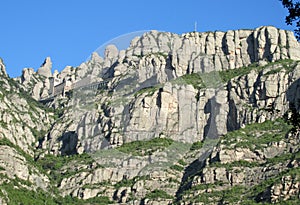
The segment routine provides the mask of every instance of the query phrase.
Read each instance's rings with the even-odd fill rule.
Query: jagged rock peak
[[[6,69],[4,63],[2,59],[0,57],[0,75],[3,75],[7,77]]]
[[[35,73],[33,68],[24,68],[22,72],[21,80],[22,84],[24,82],[29,82],[31,78],[34,74]]]
[[[273,62],[282,59],[287,59],[300,60],[300,44],[296,39],[292,31],[283,30],[270,26],[263,26],[255,29],[250,29],[230,30],[226,32],[219,31],[209,32],[191,32],[180,35],[164,32],[156,32],[152,31],[144,34],[140,37],[133,40],[130,46],[126,51],[128,55],[145,56],[152,53],[159,53],[170,54],[172,65],[176,70],[179,75],[188,71],[193,72],[208,72],[212,70],[226,70],[250,65],[251,63],[263,61]]]
[[[91,56],[91,61],[94,62],[103,62],[103,60],[101,56],[98,56],[100,55],[96,52],[93,52]]]
[[[115,45],[111,44],[112,45],[108,45],[105,50],[105,58],[114,59],[112,58],[117,58],[119,53],[118,49]]]
[[[52,77],[52,71],[51,73],[52,67],[52,62],[50,57],[47,57],[44,62],[38,70],[37,73],[40,75],[47,77]]]

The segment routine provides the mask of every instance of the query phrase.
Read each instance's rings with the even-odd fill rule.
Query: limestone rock
[[[114,45],[108,45],[105,49],[104,56],[105,58],[104,67],[109,67],[113,65],[117,60],[119,55],[119,52],[116,46]]]
[[[5,170],[4,171],[4,172],[8,178],[13,178],[17,177],[20,179],[24,180],[28,180],[36,186],[45,190],[49,184],[49,179],[38,172],[34,167],[30,167],[29,162],[21,155],[14,149],[12,147],[6,146],[1,145],[0,162],[0,167]]]
[[[247,66],[252,63],[257,62],[273,62],[277,60],[290,58],[298,61],[300,53],[299,50],[300,46],[298,42],[290,31],[285,31],[269,26],[266,27],[260,27],[254,30],[240,30],[223,32],[187,33],[180,36],[175,34],[165,33],[161,33],[154,31],[145,34],[140,38],[135,39],[127,51],[127,56],[135,55],[140,56],[146,56],[155,53],[165,53],[171,55],[172,68],[175,68],[175,76],[179,76],[193,72],[208,72],[214,70],[224,70]]]
[[[7,77],[7,75],[6,71],[5,66],[2,59],[0,57],[0,75],[2,75],[6,77]]]
[[[30,82],[32,77],[34,74],[35,73],[33,68],[24,68],[22,72],[21,80],[23,81],[20,81],[24,84],[26,84]]]
[[[111,59],[109,58],[114,58],[118,57],[119,52],[116,46],[114,45],[108,45],[105,50],[105,58]]]
[[[48,77],[52,77],[52,63],[50,57],[47,57],[44,62],[41,66],[37,71],[38,74],[44,76],[48,78]]]
[[[43,83],[41,82],[39,82],[34,86],[32,96],[35,100],[39,100],[40,98],[41,90],[43,87]]]
[[[272,204],[273,203],[278,203],[278,202],[287,200],[292,197],[298,197],[299,199],[300,189],[300,183],[299,179],[296,178],[291,176],[284,176],[281,178],[281,182],[280,184],[276,184],[271,187],[271,196],[270,196]]]
[[[14,80],[36,100],[49,96],[52,80],[58,83],[67,82],[75,89],[104,79],[109,81],[107,90],[73,90],[73,100],[63,96],[56,96],[53,102],[45,105],[54,108],[64,108],[55,113],[20,96],[19,88],[10,84],[6,77],[1,79],[0,102],[0,138],[5,138],[23,150],[32,157],[36,154],[41,158],[49,153],[55,156],[66,155],[74,155],[54,174],[61,174],[62,180],[56,184],[63,197],[68,195],[82,199],[87,199],[102,195],[120,203],[149,204],[172,204],[172,199],[148,199],[146,195],[154,190],[163,190],[171,197],[179,196],[180,192],[192,188],[194,197],[207,193],[229,189],[235,186],[253,186],[282,172],[298,164],[297,160],[292,161],[288,159],[279,163],[267,163],[278,156],[297,152],[299,143],[296,137],[292,139],[285,135],[282,140],[260,144],[259,149],[255,145],[237,146],[243,139],[238,138],[234,141],[224,141],[218,137],[252,123],[260,123],[281,117],[289,110],[289,104],[295,103],[298,110],[300,96],[299,87],[300,67],[298,62],[292,62],[291,59],[300,60],[299,44],[290,32],[271,27],[261,27],[253,30],[232,30],[225,32],[192,32],[180,35],[164,32],[152,31],[134,39],[128,49],[119,52],[115,45],[107,46],[103,60],[97,53],[93,53],[90,59],[77,67],[67,66],[60,72],[51,73],[52,64],[49,57],[36,73],[30,68],[24,69],[22,76]],[[27,159],[8,146],[1,146],[5,152],[0,153],[0,163],[9,178],[17,177],[35,182],[36,186],[46,189],[48,185],[47,178],[37,172],[28,164]],[[119,151],[118,147],[134,141],[150,140],[154,138],[170,138],[175,141],[172,145],[160,148],[147,156],[148,150],[141,150],[141,156],[136,156],[129,151]],[[270,198],[275,202],[288,196],[297,195],[298,179],[284,176],[282,180],[283,187],[277,184],[272,185]],[[223,71],[247,66],[255,62],[261,66],[227,72],[226,74],[239,74],[225,82],[221,81],[224,73],[212,72],[220,76],[202,75],[212,71]],[[93,160],[83,160],[79,157],[88,152]],[[198,150],[192,149],[200,140],[204,145]],[[263,133],[257,132],[254,137],[260,137]],[[213,203],[220,202],[222,198],[217,198]],[[278,64],[277,60],[285,60]]]

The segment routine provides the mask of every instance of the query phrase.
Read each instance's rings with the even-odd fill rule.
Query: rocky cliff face
[[[0,74],[3,76],[7,77],[7,75],[6,71],[5,66],[2,59],[0,59]]]
[[[299,133],[289,131],[293,127],[286,121],[297,113],[290,114],[292,108],[299,111],[300,45],[291,32],[271,27],[261,27],[254,30],[176,34],[152,31],[134,39],[126,50],[119,51],[114,45],[107,46],[104,59],[94,52],[89,60],[76,67],[67,66],[62,72],[51,72],[52,64],[48,57],[36,73],[31,67],[24,69],[21,77],[13,80],[6,75],[4,64],[0,62],[1,87],[0,92],[1,118],[0,147],[3,151],[0,155],[0,203],[12,204],[24,199],[11,198],[18,193],[27,193],[30,200],[37,202],[47,197],[49,203],[81,204],[88,203],[106,204],[110,201],[127,204],[235,204],[245,202],[280,202],[284,200],[299,201]],[[12,190],[13,185],[19,187],[17,193]],[[39,196],[31,198],[33,192]]]
[[[120,51],[113,45],[107,46],[104,58],[101,58],[97,53],[93,53],[89,61],[80,65],[76,68],[68,66],[60,73],[56,72],[52,75],[61,81],[70,79],[75,83],[89,76],[96,81],[109,77],[116,77],[120,75],[129,74],[136,76],[139,84],[150,83],[146,81],[152,80],[152,84],[159,83],[163,83],[186,74],[202,72],[218,71],[232,69],[250,65],[251,64],[257,62],[264,64],[282,59],[289,59],[300,60],[300,55],[299,51],[300,47],[299,43],[295,38],[292,32],[278,29],[274,27],[269,26],[267,27],[261,27],[254,30],[241,30],[222,32],[220,31],[203,33],[193,32],[180,35],[163,32],[152,31],[132,40],[131,45],[125,50]],[[38,83],[35,79],[34,84],[40,84],[28,89],[36,99],[44,98],[48,95],[49,87],[49,82],[42,80]],[[44,77],[52,77],[51,72],[52,64],[50,58],[47,58],[42,66],[38,69],[37,74]],[[26,86],[30,80],[30,76],[34,75],[33,70],[24,69],[21,82]]]
[[[47,132],[54,121],[53,112],[47,112],[44,107],[35,101],[11,79],[6,75],[5,68],[2,63],[2,73],[0,73],[0,82],[1,86],[0,91],[0,159],[0,188],[1,186],[0,200],[1,204],[12,203],[10,199],[11,195],[8,197],[8,191],[12,189],[13,186],[18,187],[21,189],[33,191],[39,189],[46,191],[50,186],[50,180],[47,175],[36,167],[33,161],[39,141],[41,140],[42,134]]]

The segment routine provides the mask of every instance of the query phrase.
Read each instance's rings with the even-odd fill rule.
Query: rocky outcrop
[[[82,115],[77,110],[75,121],[62,129],[62,124],[56,124],[42,147],[49,147],[54,154],[58,154],[89,152],[95,153],[104,148],[115,148],[127,143],[139,140],[148,140],[154,137],[167,137],[179,142],[188,144],[209,139],[215,139],[225,134],[229,131],[236,130],[248,124],[261,123],[281,117],[289,108],[289,103],[297,102],[298,97],[293,93],[298,93],[299,63],[292,61],[282,61],[262,67],[249,67],[247,73],[233,78],[221,86],[215,87],[208,83],[199,89],[201,85],[187,79],[179,78],[155,88],[146,88],[139,91],[134,95],[122,95],[119,91],[116,95],[108,96],[104,94],[93,99],[102,106],[92,107],[85,105]],[[236,186],[254,185],[273,177],[286,170],[289,162],[265,165],[268,160],[286,154],[291,150],[296,150],[298,144],[291,141],[287,142],[283,140],[261,145],[257,149],[250,147],[235,147],[235,143],[229,144],[224,139],[219,147],[212,152],[206,167],[201,170],[201,176],[193,178],[192,187],[196,187],[209,184],[223,184],[219,190]],[[117,152],[113,159],[99,156],[101,160],[96,162],[106,168],[98,168],[91,171],[85,172],[66,178],[61,182],[60,189],[63,193],[82,198],[91,197],[102,191],[94,184],[100,184],[109,180],[113,183],[118,183],[125,178],[131,180],[147,166],[153,166],[154,162],[171,160],[166,152],[160,152],[151,156],[135,158],[131,155],[127,155],[121,152]],[[132,187],[116,191],[116,195],[120,192],[127,193],[142,194],[138,197],[145,197],[143,187],[139,193]],[[74,133],[65,140],[72,146],[68,147],[59,139],[65,131]],[[95,186],[95,188],[82,189],[76,184],[81,183]],[[189,147],[180,154],[177,159],[189,154]],[[211,161],[220,161],[220,167],[214,165],[210,166]],[[113,187],[104,195],[112,198]],[[206,78],[211,76],[196,75],[197,79],[204,79],[209,82]],[[119,195],[118,200],[128,201],[126,193],[123,197]],[[116,164],[112,167],[108,168],[107,161],[112,161]],[[257,136],[264,135],[265,131],[257,131]],[[209,190],[194,192],[194,196],[203,192],[210,191]],[[90,97],[80,99],[89,102]],[[175,196],[176,191],[172,190],[171,196]],[[167,179],[173,175],[166,173]],[[267,134],[276,134],[278,130]],[[175,183],[175,187],[179,188],[179,183]],[[71,140],[76,138],[76,144]],[[245,140],[238,138],[237,142]],[[234,165],[236,162],[244,165]],[[66,130],[61,133],[57,130]],[[219,73],[219,79],[223,74]],[[229,170],[226,166],[230,166]]]
[[[42,171],[40,167],[36,165],[34,158],[36,154],[36,149],[39,145],[39,142],[44,136],[50,127],[54,120],[52,111],[47,110],[30,97],[22,88],[21,84],[16,83],[5,74],[1,74],[0,77],[0,148],[0,198],[0,204],[13,204],[16,200],[11,192],[17,190],[24,194],[21,190],[25,191],[27,193],[39,191],[46,192],[50,190],[51,185],[49,177]],[[31,74],[25,75],[26,79]],[[5,70],[4,66],[2,70]]]
[[[207,32],[201,33],[195,32],[179,35],[168,33],[162,33],[155,31],[144,34],[140,39],[133,41],[126,53],[127,56],[135,55],[138,56],[146,56],[152,53],[161,53],[169,55],[175,72],[174,75],[179,76],[189,73],[196,72],[207,72],[215,70],[226,70],[250,65],[251,63],[265,60],[272,62],[281,59],[292,59],[296,60],[300,59],[299,45],[292,32],[288,31],[280,30],[274,27],[261,27],[254,30],[241,30],[222,32],[218,31],[214,32]]]
[[[269,200],[273,203],[278,203],[278,202],[287,200],[292,197],[296,197],[300,198],[300,181],[298,178],[290,176],[283,176],[279,184],[276,184],[271,187],[271,200]]]
[[[38,74],[42,76],[47,77],[47,78],[52,77],[52,63],[50,57],[47,57],[44,62],[41,66],[37,71],[37,75]]]
[[[22,88],[30,94],[35,100],[40,100],[38,99],[44,98],[49,96],[50,85],[50,81],[49,78],[45,77],[44,75],[40,75],[35,72],[33,68],[24,68],[22,72],[22,76],[21,77],[14,79],[17,81],[21,84]]]
[[[68,66],[55,76],[62,82],[69,80],[74,84],[88,77],[90,82],[98,82],[104,79],[113,77],[132,76],[136,79],[136,84],[143,86],[155,85],[157,83],[163,83],[186,74],[192,73],[216,71],[232,69],[250,65],[256,62],[263,64],[276,61],[282,59],[289,59],[300,60],[300,46],[292,32],[281,30],[270,26],[257,28],[253,30],[241,30],[222,32],[218,31],[214,32],[206,32],[202,33],[194,32],[179,35],[171,33],[152,31],[134,39],[126,50],[118,51],[115,45],[108,45],[102,59],[97,53],[93,53],[89,61],[83,63],[77,67]],[[42,66],[38,69],[37,74],[47,78],[52,77],[51,69],[53,64],[48,56]],[[33,96],[37,99],[37,92],[43,93],[40,98],[46,97],[49,92],[49,88],[44,87],[45,91],[41,90],[41,84],[35,87],[35,91],[33,92],[33,87],[29,88]]]
[[[0,138],[6,138],[16,145],[22,148],[26,152],[31,155],[33,155],[33,149],[32,145],[37,143],[37,139],[45,137],[39,134],[39,132],[42,131],[46,132],[48,129],[53,118],[51,117],[43,110],[30,104],[31,102],[27,103],[26,100],[15,94],[11,94],[8,99],[6,96],[1,100],[0,119],[2,125],[0,128]]]
[[[190,143],[209,138],[216,138],[230,131],[238,129],[245,125],[257,122],[261,123],[267,120],[273,120],[285,114],[291,104],[298,102],[298,97],[293,93],[298,93],[299,63],[291,61],[287,63],[277,63],[263,67],[250,67],[248,74],[231,79],[227,84],[217,88],[205,88],[209,83],[199,90],[189,83],[196,83],[184,78],[165,83],[161,87],[141,89],[136,95],[125,95],[118,91],[110,97],[104,95],[100,98],[90,98],[82,93],[74,93],[74,97],[84,96],[76,100],[87,102],[92,99],[91,106],[81,107],[81,115],[78,108],[73,107],[77,114],[66,113],[64,117],[73,120],[73,123],[59,124],[54,125],[52,130],[49,134],[49,141],[43,142],[43,147],[50,145],[54,153],[71,153],[95,151],[107,146],[114,147],[133,141],[150,139],[154,137],[167,136],[173,140]],[[61,140],[58,144],[57,140],[66,131],[73,134],[67,136],[76,138],[76,143],[63,148],[64,145]],[[205,81],[208,76],[195,75],[196,80]],[[102,105],[95,108],[93,104],[95,100]],[[215,74],[218,78],[213,77],[212,79],[220,79],[222,74]]]
[[[113,44],[107,47],[103,58],[96,53],[92,54],[90,59],[77,67],[68,66],[60,72],[56,71],[52,74],[52,64],[49,57],[36,73],[32,68],[24,68],[22,76],[13,82],[7,76],[2,62],[0,66],[1,77],[0,98],[0,147],[4,152],[0,154],[0,173],[5,175],[5,179],[11,182],[15,180],[28,181],[47,191],[57,187],[53,194],[60,193],[62,201],[70,196],[83,200],[104,198],[120,203],[143,204],[157,204],[238,203],[245,199],[255,201],[270,201],[274,202],[292,199],[298,194],[299,178],[295,171],[298,167],[299,135],[287,134],[290,127],[282,120],[275,120],[287,114],[290,107],[300,108],[299,100],[300,56],[300,47],[291,32],[277,29],[273,27],[261,27],[254,30],[241,30],[222,32],[193,32],[180,35],[163,32],[152,31],[134,39],[128,49],[120,51]],[[37,100],[53,97],[53,101],[44,105],[31,99],[23,90]],[[101,89],[93,82],[108,81],[106,89]],[[0,189],[0,202],[7,203],[5,192]],[[263,186],[261,193],[252,193],[256,186]],[[239,195],[239,199],[228,197],[232,191]],[[65,90],[70,91],[67,98]],[[36,163],[40,169],[35,168]]]
[[[0,158],[0,165],[2,173],[5,173],[8,178],[13,179],[16,177],[22,180],[27,181],[27,180],[31,183],[35,186],[30,188],[34,189],[39,188],[46,190],[50,183],[49,178],[39,172],[34,166],[30,165],[30,161],[29,163],[26,158],[19,153],[13,148],[9,146],[0,145],[1,149]]]
[[[44,137],[38,132],[43,131],[45,132],[49,129],[50,125],[53,121],[53,113],[47,113],[46,111],[39,107],[39,105],[25,93],[18,87],[10,82],[12,80],[6,77],[2,76],[0,78],[1,85],[0,94],[0,124],[1,122],[0,131],[0,139],[5,138],[9,140],[13,144],[20,147],[24,151],[32,156],[34,155],[33,149],[38,140]]]
[[[6,77],[7,77],[7,75],[6,71],[5,66],[2,59],[0,57],[0,75],[2,75]]]
[[[103,111],[108,117],[100,115],[103,137],[110,136],[110,142],[120,143],[146,139],[163,134],[175,140],[190,143],[207,138],[215,138],[229,131],[235,130],[240,128],[246,124],[250,124],[256,122],[263,122],[269,119],[275,119],[283,115],[289,108],[289,103],[297,102],[297,98],[291,97],[292,93],[298,93],[297,82],[299,70],[299,64],[292,64],[293,70],[289,73],[280,63],[266,67],[261,71],[251,70],[249,74],[232,79],[227,85],[223,87],[197,90],[186,81],[182,81],[183,85],[168,83],[164,84],[162,88],[146,89],[139,95],[135,99],[131,100],[128,111],[126,112],[126,103],[115,104],[113,100],[118,101],[118,98],[112,99],[112,103]],[[127,116],[128,121],[123,121],[125,113]],[[123,133],[124,130],[131,135]],[[114,116],[113,120],[108,116]],[[271,73],[277,69],[278,72]],[[108,123],[111,125],[104,125]]]
[[[282,122],[278,121],[272,124],[268,124],[268,127],[263,128],[264,125],[258,126],[254,129],[250,126],[238,131],[229,134],[222,138],[218,145],[214,148],[209,157],[206,159],[202,169],[195,175],[190,175],[191,181],[185,178],[184,185],[185,190],[181,196],[183,204],[196,204],[201,202],[206,204],[224,201],[228,203],[238,203],[247,199],[247,197],[254,197],[256,202],[269,202],[276,203],[291,199],[293,197],[299,198],[299,175],[298,171],[299,165],[299,157],[297,158],[299,151],[298,142],[299,144],[299,136],[295,135],[289,134],[277,141],[276,134],[285,135],[290,129]],[[220,193],[230,193],[233,189],[233,199],[227,196],[220,196]],[[264,191],[255,193],[255,188],[248,187],[256,187],[265,188]],[[238,192],[243,195],[235,197]],[[272,128],[273,125],[277,125],[273,128]]]

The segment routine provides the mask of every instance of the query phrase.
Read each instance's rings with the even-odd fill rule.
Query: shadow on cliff
[[[210,156],[212,152],[212,148],[208,146],[206,150],[204,148],[204,151],[199,158],[195,160],[185,168],[181,182],[176,194],[176,201],[180,201],[185,190],[189,190],[192,186],[192,179],[195,175],[202,177],[202,171],[205,166],[206,159]],[[300,109],[300,79],[297,79],[289,86],[286,92],[286,99],[290,109],[295,108],[299,113]],[[238,115],[237,105],[235,104],[234,100],[230,99],[230,95],[228,96],[229,110],[227,117],[227,130],[232,131],[240,128],[237,121]],[[210,119],[207,123],[207,127],[205,127],[205,136],[213,138],[209,135],[209,131],[215,134],[215,127],[212,127],[212,129],[208,129],[211,125],[215,125],[215,119],[214,115],[218,114],[218,109],[212,109],[217,107],[213,98],[204,106],[205,113],[212,113]],[[272,113],[277,113],[276,109],[271,108],[271,110],[265,110]],[[212,163],[212,161],[218,160],[218,156],[217,158],[210,159]],[[300,116],[296,123],[300,125]],[[252,98],[252,103],[256,103]],[[261,197],[259,194],[257,198]],[[254,89],[254,93],[257,91]]]
[[[191,178],[196,175],[199,174],[200,174],[201,170],[205,167],[205,160],[211,155],[212,149],[208,150],[206,150],[200,157],[192,162],[189,166],[185,168],[183,176],[181,182],[180,186],[176,193],[176,201],[180,201],[182,199],[182,195],[185,190],[189,190],[192,186],[192,182]]]
[[[300,109],[300,79],[297,79],[291,84],[287,90],[286,94],[287,102],[289,103],[289,107],[292,108],[294,108],[299,111]]]
[[[247,37],[246,41],[247,43],[247,52],[250,58],[251,65],[253,63],[259,62],[258,61],[264,59],[265,59],[271,62],[273,58],[273,56],[271,53],[271,44],[269,40],[267,31],[266,29],[264,33],[259,33],[259,35],[264,35],[266,40],[264,47],[265,48],[260,48],[264,50],[263,51],[262,59],[259,56],[259,40],[258,36],[255,38],[253,33]]]
[[[62,145],[59,151],[61,152],[61,155],[72,155],[77,154],[77,149],[76,149],[78,142],[78,136],[76,132],[74,131],[70,131],[66,132],[60,137],[58,139],[59,142],[62,142]]]
[[[185,168],[183,176],[181,180],[181,183],[179,188],[176,194],[176,200],[179,201],[181,200],[181,196],[185,189],[186,190],[187,190],[191,188],[192,182],[191,178],[196,175],[201,175],[201,171],[205,166],[206,159],[210,156],[215,145],[216,145],[215,142],[217,142],[219,137],[217,128],[216,117],[220,112],[220,105],[216,102],[216,98],[212,96],[212,98],[208,100],[204,107],[204,113],[209,114],[210,114],[209,118],[206,123],[206,125],[204,128],[204,139],[205,139],[201,149],[199,149],[199,157],[193,161]]]
[[[204,132],[203,136],[205,136],[205,139],[214,139],[218,138],[218,133],[217,128],[216,117],[220,112],[219,113],[220,107],[220,105],[216,102],[216,98],[214,97],[210,99],[209,99],[207,103],[205,104],[204,109],[204,113],[206,114],[210,114],[208,119],[204,128]]]
[[[255,57],[254,46],[255,48],[254,44],[258,42],[254,42],[254,35],[253,33],[247,37],[246,41],[248,46],[247,47],[247,52],[250,58],[250,62],[253,63],[255,62],[257,55]]]
[[[259,45],[259,40],[258,36],[255,38],[253,33],[249,35],[246,39],[247,45],[247,53],[249,56],[251,64],[256,62],[259,60],[265,59],[271,62],[273,58],[273,56],[271,53],[271,44],[268,38],[268,34],[266,29],[263,34],[261,31],[258,35],[264,35],[266,40],[265,44],[263,48],[261,48],[263,53],[262,58],[263,59],[260,58],[258,53]],[[235,53],[231,53],[229,50],[228,44],[227,41],[227,37],[225,34],[222,39],[222,50],[225,55],[232,55],[230,54],[236,55]]]

